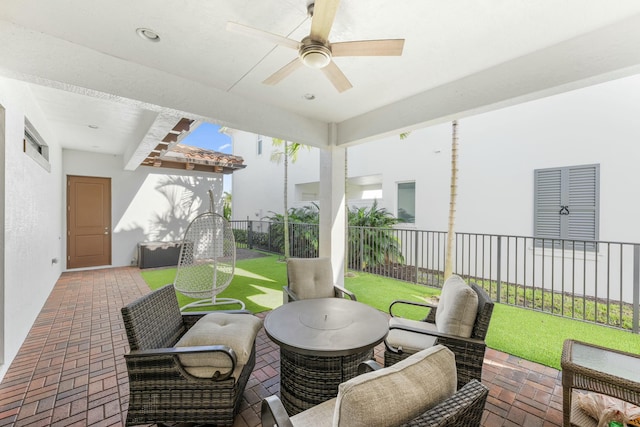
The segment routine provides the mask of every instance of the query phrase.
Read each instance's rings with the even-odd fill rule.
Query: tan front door
[[[110,178],[104,178],[73,176],[68,176],[67,181],[68,198],[67,213],[67,268],[76,268],[109,265],[111,264],[111,182]]]

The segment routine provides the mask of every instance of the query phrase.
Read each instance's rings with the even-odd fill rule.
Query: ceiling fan
[[[353,86],[344,74],[334,62],[332,57],[349,56],[401,56],[405,39],[364,40],[330,43],[328,37],[331,30],[340,0],[312,0],[307,7],[308,12],[312,19],[310,34],[299,42],[292,39],[233,22],[227,22],[227,30],[236,32],[260,39],[267,40],[282,46],[298,50],[298,57],[267,78],[263,83],[274,86],[303,65],[308,67],[322,70],[325,75],[339,92],[344,92]]]

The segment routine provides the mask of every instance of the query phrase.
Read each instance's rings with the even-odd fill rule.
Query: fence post
[[[496,301],[500,303],[501,293],[501,278],[502,244],[502,240],[500,235],[496,237],[498,238],[497,245],[497,274],[496,279],[497,283],[496,288]]]
[[[252,239],[253,239],[252,233],[252,229],[253,221],[251,220],[248,221],[247,234],[247,242],[249,249],[253,249]]]
[[[418,239],[419,234],[418,230],[413,231],[415,235],[414,244],[414,254],[415,274],[415,278],[414,283],[418,284],[419,282],[419,273],[418,252],[419,248]]]
[[[363,227],[360,227],[360,240],[359,238],[360,244],[360,267],[361,271],[364,271],[364,264],[363,266],[364,260],[364,236]]]
[[[639,325],[639,321],[640,317],[639,313],[640,299],[640,245],[635,244],[633,254],[634,254],[633,267],[633,306],[632,329],[634,333],[638,334],[640,330]]]

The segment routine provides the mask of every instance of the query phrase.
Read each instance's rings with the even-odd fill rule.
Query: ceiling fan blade
[[[345,56],[398,56],[402,55],[404,43],[404,39],[384,39],[382,40],[371,40],[355,41],[332,43],[330,47],[332,52],[332,56],[336,57]]]
[[[341,93],[353,87],[347,78],[335,63],[336,62],[331,61],[326,67],[322,68],[323,73],[324,73],[338,91]]]
[[[294,71],[303,66],[302,62],[299,58],[295,58],[295,59],[280,69],[263,81],[264,84],[271,85],[275,85],[294,72]]]
[[[285,37],[247,26],[229,21],[227,23],[226,30],[246,35],[255,38],[272,42],[281,46],[292,48],[297,50],[300,46],[300,42]]]
[[[310,35],[311,40],[327,43],[328,39],[335,17],[340,1],[341,0],[315,0]]]

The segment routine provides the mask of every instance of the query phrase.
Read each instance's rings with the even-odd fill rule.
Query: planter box
[[[173,266],[177,266],[179,259],[181,246],[181,242],[143,242],[138,244],[138,267],[142,269],[149,268]]]

